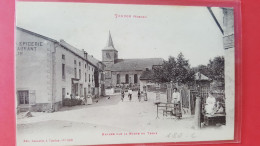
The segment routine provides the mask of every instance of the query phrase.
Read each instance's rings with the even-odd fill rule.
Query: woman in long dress
[[[214,114],[214,109],[216,102],[216,100],[211,93],[209,93],[209,97],[206,99],[206,103],[205,108],[206,114]]]
[[[177,90],[177,88],[174,88],[173,91],[172,98],[172,102],[174,105],[173,114],[179,118],[182,117],[181,110],[180,98],[180,94]]]

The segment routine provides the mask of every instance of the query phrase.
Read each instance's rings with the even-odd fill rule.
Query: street
[[[75,143],[87,143],[82,139],[77,139],[77,136],[82,137],[82,135],[88,137],[100,135],[103,141],[99,141],[98,139],[87,139],[88,143],[92,144],[99,143],[106,143],[114,139],[118,142],[126,143],[128,138],[120,135],[120,134],[125,133],[131,134],[135,137],[139,135],[139,139],[135,142],[144,142],[151,138],[155,141],[179,141],[192,138],[195,140],[199,137],[207,139],[208,137],[207,133],[214,132],[216,136],[210,138],[215,139],[226,137],[218,133],[224,131],[214,128],[201,130],[199,131],[194,129],[193,116],[184,116],[180,119],[171,116],[163,117],[161,109],[159,112],[159,119],[156,119],[157,109],[154,103],[155,99],[155,93],[148,92],[148,101],[141,100],[140,103],[137,97],[137,92],[133,92],[132,102],[131,100],[130,102],[126,94],[123,103],[121,100],[121,95],[119,94],[107,97],[101,98],[96,103],[94,99],[93,105],[83,105],[72,107],[65,107],[60,111],[52,113],[42,113],[32,112],[33,117],[22,117],[18,114],[17,125],[18,141],[22,141],[27,140],[31,141],[35,138],[44,137],[60,139],[63,138],[73,138]],[[161,101],[166,101],[166,95],[161,95]],[[140,137],[140,133],[144,133],[146,134]],[[119,134],[114,137],[113,134]],[[218,128],[223,130],[223,127]]]

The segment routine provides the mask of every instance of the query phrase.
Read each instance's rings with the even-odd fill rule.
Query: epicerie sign
[[[17,45],[17,55],[21,55],[25,52],[36,52],[38,47],[39,47],[43,46],[43,42],[18,42]]]

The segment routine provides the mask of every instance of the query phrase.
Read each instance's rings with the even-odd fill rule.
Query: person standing
[[[141,93],[139,88],[138,90],[138,97],[139,103],[141,100]]]
[[[173,114],[177,117],[179,118],[182,117],[181,110],[180,98],[180,94],[177,90],[177,88],[174,88],[173,91],[172,98],[172,102],[174,105]]]
[[[131,101],[132,99],[132,90],[130,88],[128,91],[129,100]]]
[[[124,94],[124,89],[122,89],[121,93],[121,97],[122,103],[124,98],[125,92]]]
[[[173,89],[172,98],[172,103],[176,103],[180,102],[180,94],[177,90],[177,88],[175,88]]]

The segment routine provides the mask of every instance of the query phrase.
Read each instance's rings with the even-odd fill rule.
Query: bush
[[[73,98],[74,99],[65,98],[63,101],[63,105],[66,106],[70,106],[81,105],[82,104],[82,100],[81,99],[77,99]]]

